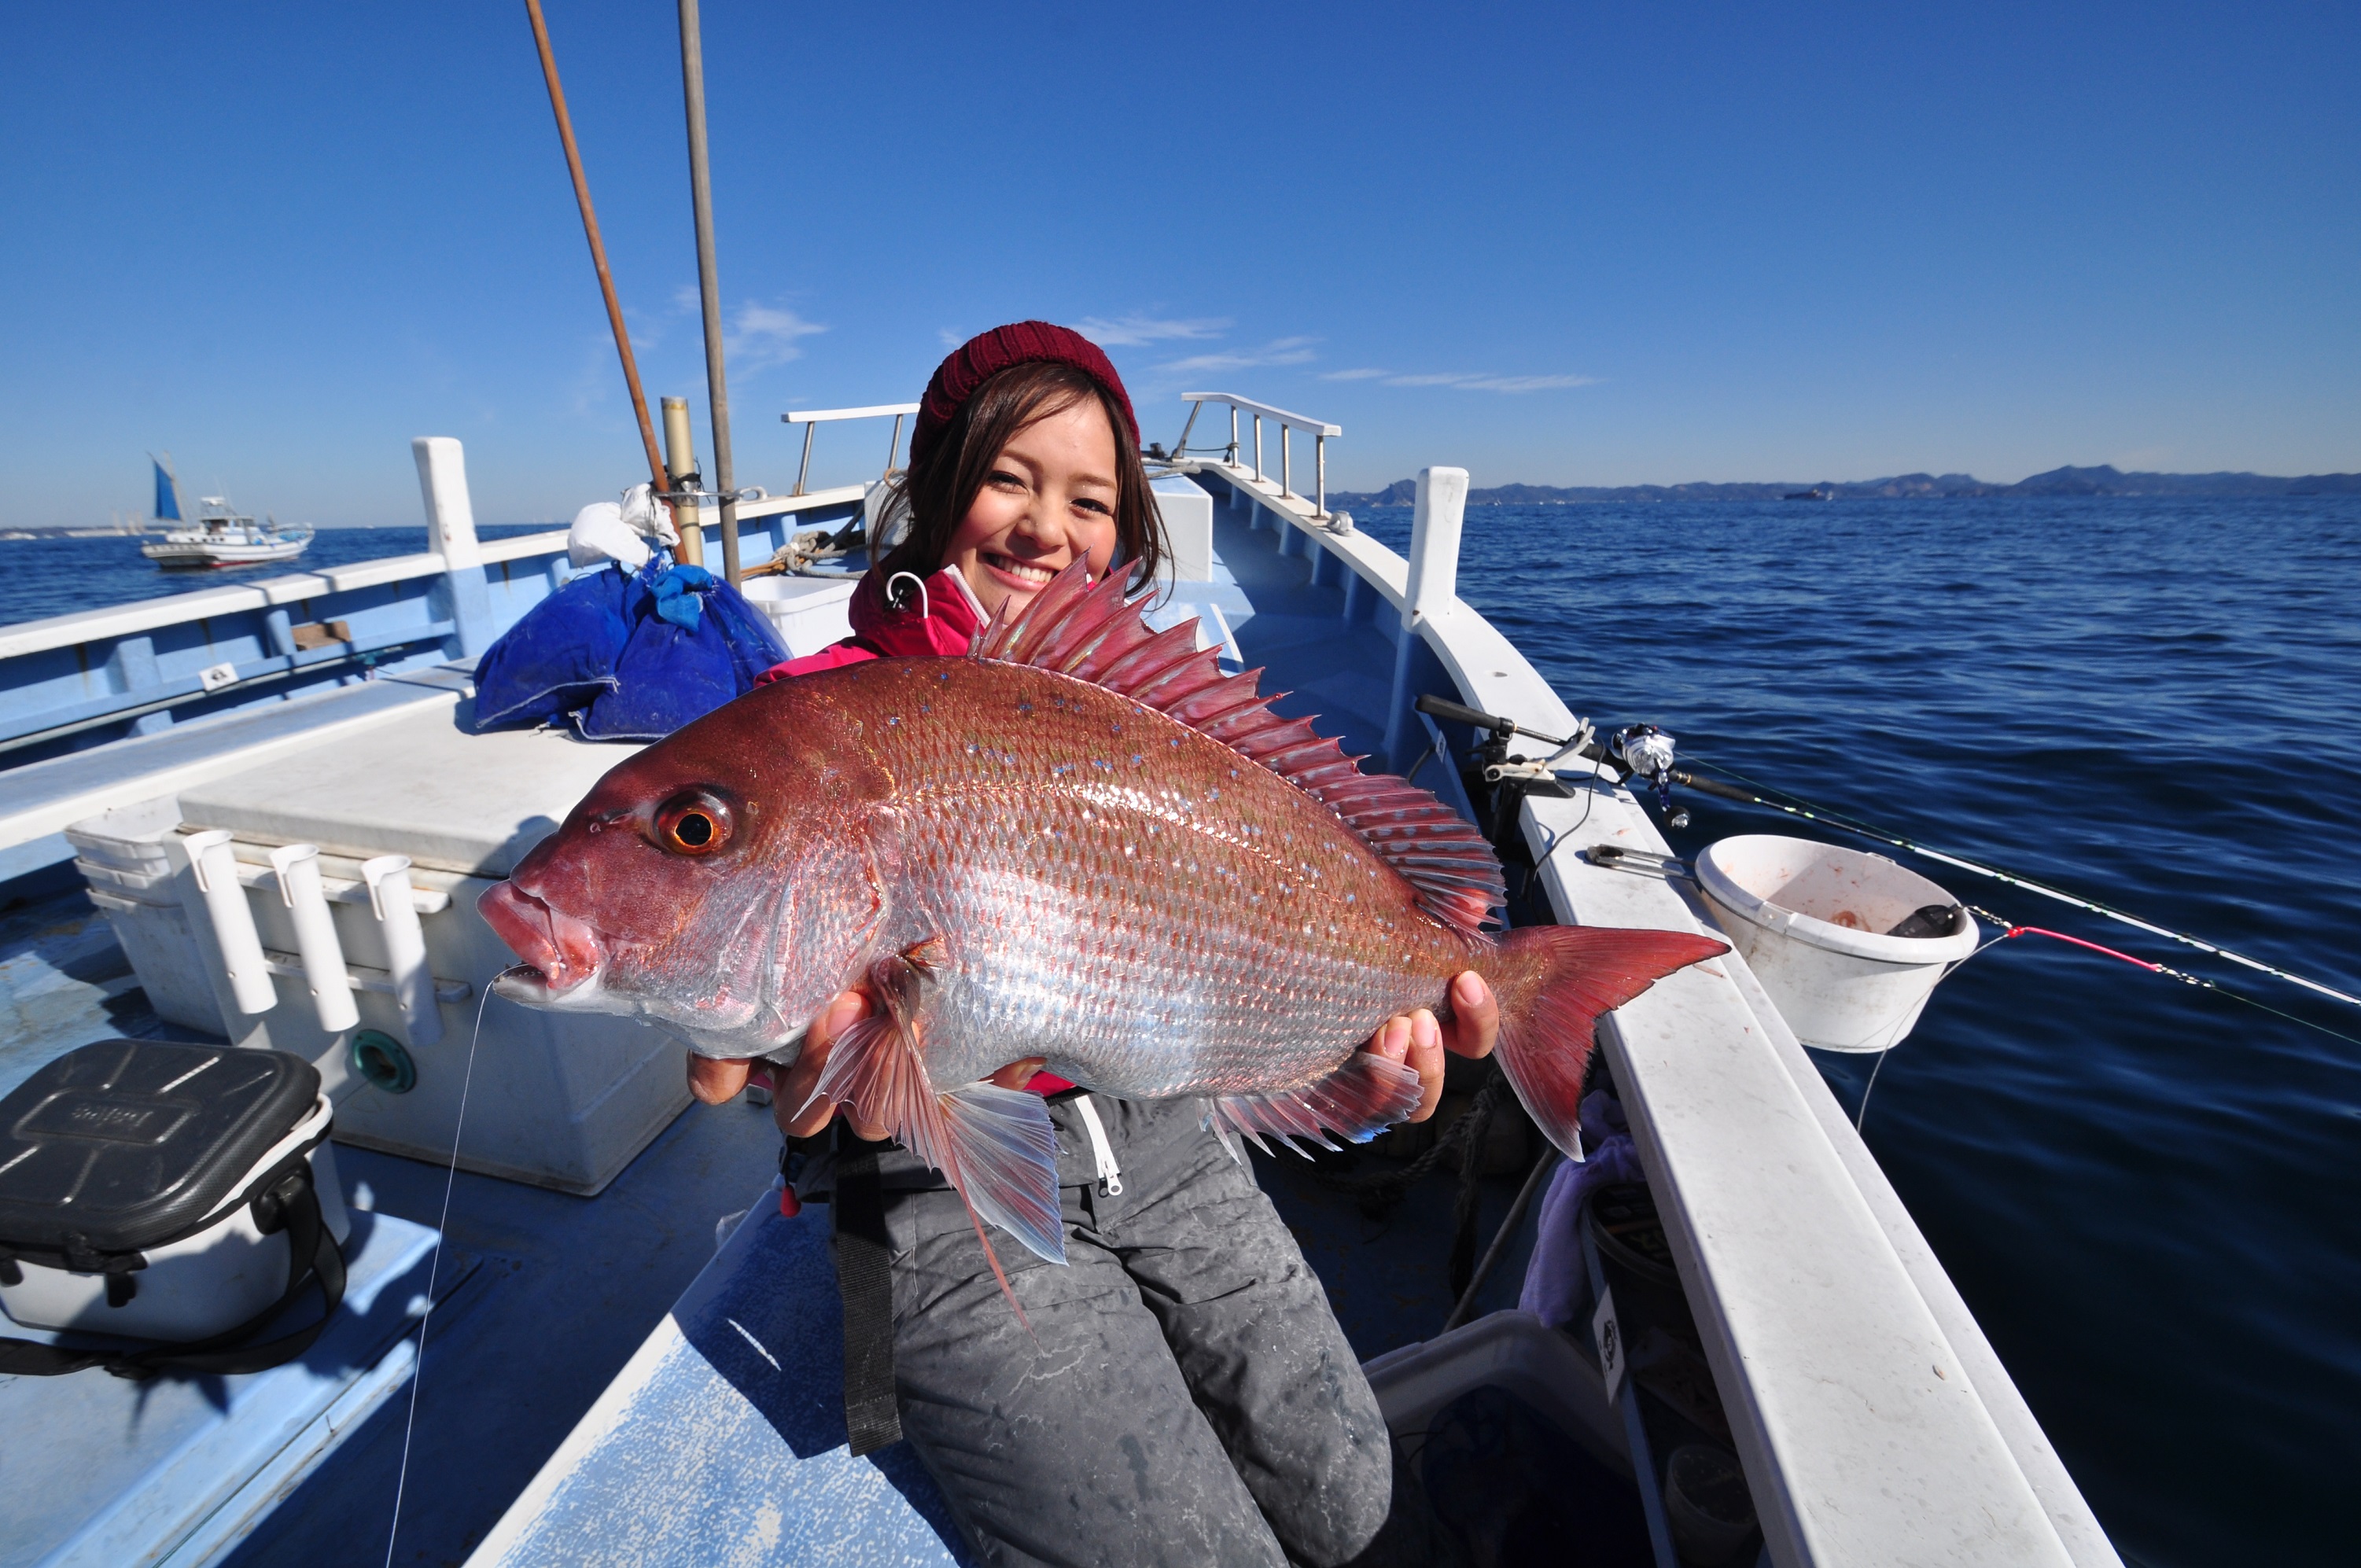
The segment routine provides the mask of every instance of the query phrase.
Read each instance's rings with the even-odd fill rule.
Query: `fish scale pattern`
[[[1011,617],[993,620],[977,638],[976,656],[1041,667],[1123,694],[1231,748],[1329,806],[1352,831],[1411,883],[1422,905],[1441,919],[1474,931],[1505,904],[1505,885],[1498,861],[1480,833],[1429,793],[1391,775],[1367,775],[1334,739],[1320,736],[1310,719],[1282,719],[1258,690],[1260,670],[1225,676],[1212,648],[1199,649],[1193,618],[1158,633],[1146,625],[1143,598],[1127,598],[1119,574],[1093,585],[1079,561]]]
[[[896,944],[944,941],[925,1035],[929,1076],[938,1085],[965,1082],[1001,1065],[1019,1040],[1073,1081],[1131,1096],[1251,1093],[1318,1081],[1394,1012],[1437,1002],[1449,980],[1490,941],[1433,917],[1412,887],[1323,803],[1235,751],[1135,700],[1072,677],[993,662],[950,660],[868,664],[845,673],[846,701],[869,712],[872,757],[895,782],[878,818]]]

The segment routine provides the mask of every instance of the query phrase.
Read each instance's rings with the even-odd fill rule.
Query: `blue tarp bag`
[[[624,603],[635,579],[631,574],[609,568],[579,574],[532,609],[479,658],[476,674],[475,728],[478,732],[494,728],[550,722],[583,707],[617,685],[615,664],[632,630]]]
[[[655,740],[751,689],[760,673],[790,656],[774,627],[734,589],[701,567],[675,565],[660,554],[634,574],[612,567],[578,576],[531,610],[482,657],[478,668],[477,729],[549,721],[566,715],[586,740]]]

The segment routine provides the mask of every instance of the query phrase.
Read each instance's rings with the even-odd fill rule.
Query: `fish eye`
[[[695,789],[672,797],[659,807],[654,819],[655,834],[659,846],[675,853],[695,856],[708,855],[722,848],[731,836],[733,823],[729,805],[708,792]]]

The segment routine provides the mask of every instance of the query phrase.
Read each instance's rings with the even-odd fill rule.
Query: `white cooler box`
[[[70,830],[93,899],[110,916],[159,1015],[313,1061],[335,1104],[337,1139],[441,1164],[449,1159],[471,1036],[483,1018],[458,1164],[470,1170],[585,1195],[598,1192],[688,1103],[679,1044],[626,1018],[541,1013],[482,994],[515,957],[477,915],[476,901],[561,820],[603,773],[637,750],[541,731],[465,732],[473,708],[466,703],[393,721],[347,740],[189,789],[178,798],[81,823]],[[261,963],[237,977],[217,935],[225,912],[208,909],[235,882],[259,942]],[[337,957],[351,999],[317,997],[310,977]],[[302,930],[305,887],[316,882],[326,916]],[[176,897],[165,898],[155,855],[159,852]]]

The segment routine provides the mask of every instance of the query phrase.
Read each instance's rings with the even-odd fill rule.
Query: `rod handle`
[[[1673,781],[1684,786],[1709,795],[1753,805],[1757,798],[1752,792],[1716,781],[1699,777],[1686,770],[1673,770],[1670,775]]]
[[[1413,704],[1418,711],[1438,719],[1467,724],[1490,734],[1504,737],[1516,731],[1517,727],[1513,720],[1487,713],[1447,699],[1429,695],[1421,695]]]

